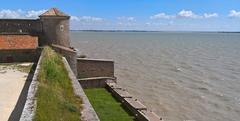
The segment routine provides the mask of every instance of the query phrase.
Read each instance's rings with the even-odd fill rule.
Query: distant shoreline
[[[194,33],[240,33],[240,32],[235,31],[237,32],[225,31],[154,31],[140,30],[71,30],[69,31],[74,31],[89,32],[179,32]]]

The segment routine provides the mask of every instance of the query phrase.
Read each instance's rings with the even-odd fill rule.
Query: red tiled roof
[[[62,12],[56,8],[52,8],[50,9],[44,13],[40,15],[40,17],[45,16],[57,16],[64,17],[68,17],[68,15]]]
[[[38,47],[38,37],[34,36],[26,35],[0,35],[0,50],[3,49],[34,49]]]

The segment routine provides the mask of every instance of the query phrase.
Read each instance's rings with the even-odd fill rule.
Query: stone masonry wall
[[[79,79],[83,78],[100,77],[114,77],[114,61],[108,60],[104,60],[90,59],[78,58],[77,61],[77,67],[78,77]]]
[[[40,17],[40,21],[42,22],[43,28],[43,35],[45,36],[41,36],[40,39],[44,44],[53,44],[62,46],[66,47],[70,47],[69,32],[69,18],[67,17]]]
[[[14,50],[0,50],[0,63],[5,63],[20,62],[33,62],[37,61],[37,60],[39,56],[40,50],[38,49],[16,49]]]
[[[0,19],[0,34],[23,34],[38,35],[42,33],[42,24],[39,19],[34,20],[26,19]]]

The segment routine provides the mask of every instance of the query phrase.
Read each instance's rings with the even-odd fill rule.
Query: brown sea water
[[[115,62],[115,74],[118,79],[118,83],[124,87],[150,108],[167,121],[184,121],[188,120],[195,121],[240,121],[240,33],[211,33],[157,32],[71,32],[71,40],[72,46],[76,47],[81,54],[86,54],[88,57],[113,59]]]

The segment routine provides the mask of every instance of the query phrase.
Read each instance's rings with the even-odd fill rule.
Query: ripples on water
[[[141,100],[154,111],[168,121],[182,121],[186,120],[199,121],[240,121],[240,34],[234,33],[180,33],[154,32],[150,33],[112,32],[72,32],[71,37],[72,45],[78,49],[82,53],[94,58],[107,58],[115,60],[115,73],[118,78],[118,82],[129,90],[133,94]]]

